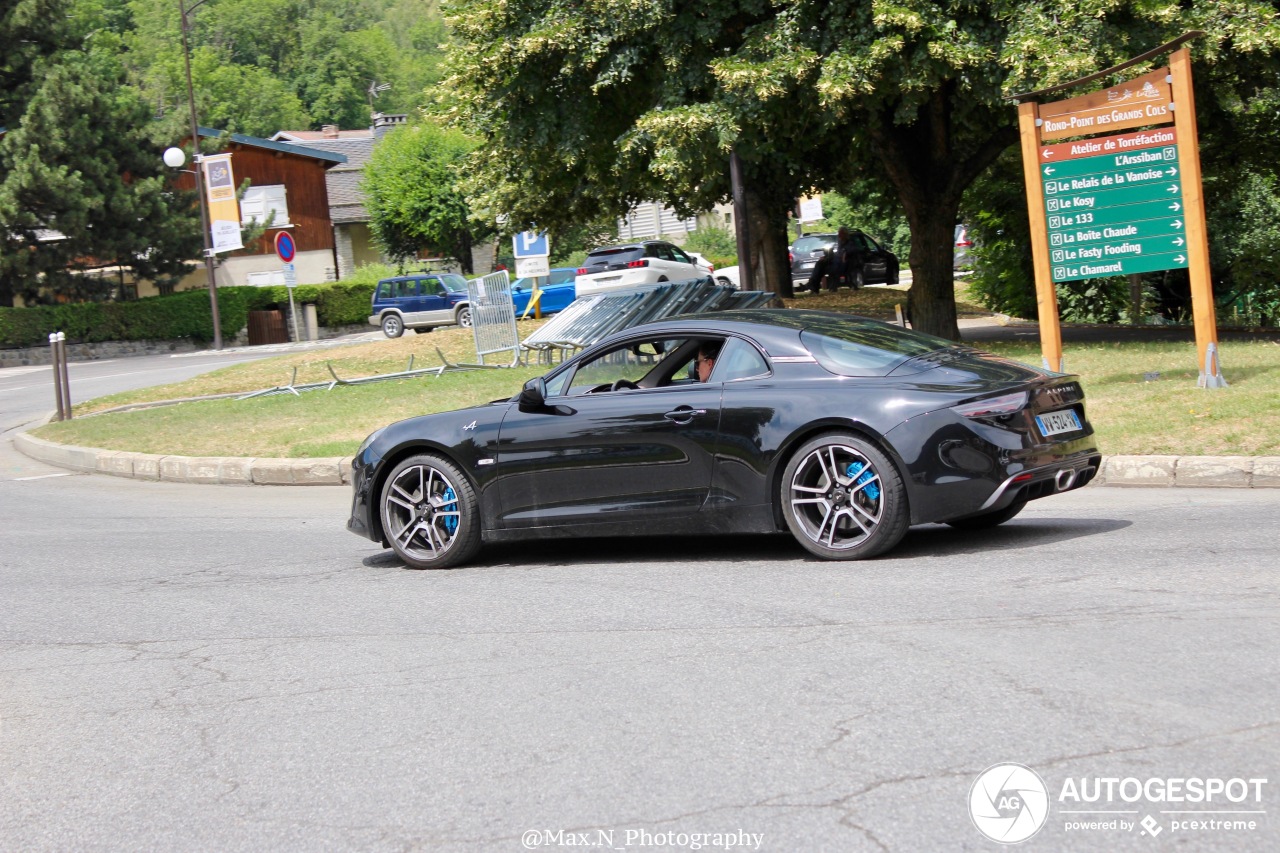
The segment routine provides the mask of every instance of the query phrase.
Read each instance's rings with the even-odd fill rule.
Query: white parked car
[[[740,289],[739,268],[739,264],[734,266],[724,267],[714,272],[713,277],[718,285],[729,287],[736,289]]]
[[[688,253],[673,244],[663,241],[645,241],[602,247],[589,253],[582,267],[577,270],[575,289],[578,298],[606,291],[627,289],[643,285],[672,281],[683,281],[704,278],[710,275],[711,270],[698,264]]]

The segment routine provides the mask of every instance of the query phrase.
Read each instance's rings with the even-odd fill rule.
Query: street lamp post
[[[213,345],[215,350],[221,350],[223,345],[217,299],[214,260],[204,183],[199,131],[192,78],[189,42],[189,14],[206,1],[200,0],[189,7],[179,0],[181,27],[193,152],[193,163],[201,217],[201,224],[213,329]],[[180,149],[171,148],[166,151],[164,157],[166,164],[177,169],[186,161]],[[176,151],[176,157],[170,156]]]

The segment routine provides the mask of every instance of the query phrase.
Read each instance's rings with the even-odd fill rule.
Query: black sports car
[[[882,553],[900,542],[910,524],[941,522],[968,529],[995,526],[1015,516],[1030,500],[1081,487],[1094,477],[1100,462],[1078,378],[1042,370],[879,321],[818,311],[749,310],[680,316],[618,332],[529,383],[517,396],[474,408],[413,418],[387,426],[366,438],[353,459],[354,498],[348,529],[391,548],[413,568],[444,568],[470,560],[484,542],[555,536],[790,532],[809,552],[827,559],[858,559]]]

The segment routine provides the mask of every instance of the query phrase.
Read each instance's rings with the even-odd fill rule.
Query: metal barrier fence
[[[521,364],[521,348],[510,287],[509,274],[504,270],[467,281],[473,333],[478,357],[483,366],[485,356],[510,351],[509,365]]]
[[[629,290],[608,292],[580,298],[527,337],[522,345],[524,349],[537,352],[539,361],[549,362],[557,352],[563,357],[568,352],[586,347],[615,331],[644,323],[682,314],[768,306],[775,298],[775,294],[761,291],[742,291],[714,284],[711,278],[651,285]]]

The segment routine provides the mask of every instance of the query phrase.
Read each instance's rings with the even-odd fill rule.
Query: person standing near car
[[[856,244],[851,238],[847,227],[839,227],[836,242],[815,265],[807,285],[811,293],[817,294],[825,277],[827,292],[835,292],[841,286],[849,284],[854,281],[849,274],[858,262],[858,252]]]

